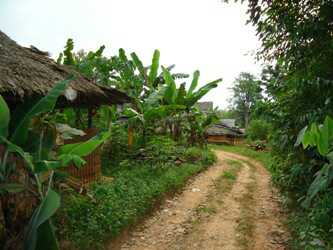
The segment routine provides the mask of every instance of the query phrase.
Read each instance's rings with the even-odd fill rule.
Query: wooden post
[[[88,128],[92,128],[92,124],[93,114],[93,109],[92,108],[88,108],[88,125],[87,123]]]
[[[133,127],[129,125],[128,126],[128,149],[130,150],[132,149],[133,141]]]

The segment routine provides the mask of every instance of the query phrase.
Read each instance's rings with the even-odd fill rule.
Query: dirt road
[[[270,175],[261,164],[249,158],[235,154],[217,150],[218,161],[216,165],[201,173],[186,186],[182,193],[171,199],[165,201],[160,210],[155,212],[151,217],[147,219],[131,233],[115,244],[111,244],[109,249],[138,250],[178,250],[201,249],[210,250],[223,249],[228,250],[239,249],[278,250],[287,249],[286,244],[289,235],[283,225],[284,216],[279,207],[277,194],[270,184]]]

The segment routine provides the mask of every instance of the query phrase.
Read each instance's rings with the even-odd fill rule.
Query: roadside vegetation
[[[215,155],[207,149],[191,148],[187,149],[183,146],[176,145],[168,138],[163,138],[157,146],[163,149],[170,147],[174,147],[178,154],[164,152],[159,156],[163,159],[158,163],[159,159],[155,158],[152,159],[157,162],[152,164],[149,160],[138,161],[135,159],[124,159],[122,163],[117,167],[113,167],[109,176],[113,178],[112,179],[94,183],[88,191],[88,195],[84,196],[80,195],[75,192],[70,192],[65,195],[65,202],[57,217],[62,228],[59,232],[60,238],[69,240],[75,246],[81,249],[96,249],[103,248],[104,244],[124,230],[129,228],[134,225],[136,221],[147,215],[166,195],[176,192],[184,185],[187,179],[203,170],[215,162]],[[173,158],[178,155],[182,158],[181,163],[176,164]],[[106,165],[112,166],[111,162],[105,162]],[[147,153],[148,159],[151,153]],[[164,159],[169,157],[169,161]]]
[[[262,1],[248,0],[248,6],[249,22],[256,28],[257,34],[261,42],[261,47],[256,56],[263,61],[265,66],[260,76],[254,76],[248,73],[242,73],[235,81],[233,104],[230,110],[223,112],[237,119],[240,126],[247,128],[247,143],[258,149],[269,148],[271,152],[271,161],[269,166],[274,182],[280,189],[285,196],[286,205],[292,210],[290,227],[294,231],[292,249],[333,249],[333,219],[332,172],[333,168],[331,154],[333,147],[332,131],[333,127],[332,91],[333,73],[331,65],[333,54],[333,31],[332,21],[333,5],[331,1]],[[240,152],[247,154],[245,149],[236,149]]]

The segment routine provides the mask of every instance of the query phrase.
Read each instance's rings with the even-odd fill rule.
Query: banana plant
[[[185,107],[185,116],[187,116],[189,123],[192,123],[190,114],[193,110],[196,103],[211,90],[217,87],[217,84],[223,79],[218,79],[205,85],[197,90],[198,82],[200,74],[198,70],[194,72],[192,81],[190,87],[186,92],[186,83],[182,83],[178,89],[174,78],[171,74],[168,69],[162,67],[163,72],[163,76],[166,84],[160,87],[156,93],[149,97],[150,103],[159,102],[165,105],[179,105]],[[180,114],[174,120],[174,137],[179,139],[181,124],[185,118]]]
[[[315,175],[315,177],[308,190],[305,199],[302,204],[305,208],[311,206],[311,202],[319,192],[323,191],[331,185],[333,180],[333,119],[328,116],[325,119],[323,124],[318,125],[317,123],[313,123],[309,126],[304,127],[299,133],[295,146],[302,145],[304,149],[310,149],[308,148],[316,149],[319,155],[325,158],[326,162],[322,167]]]
[[[185,105],[188,110],[192,107],[204,96],[211,90],[217,87],[218,83],[222,81],[222,79],[218,79],[206,84],[200,88],[195,92],[196,87],[197,89],[200,72],[196,70],[193,74],[193,78],[190,87],[186,92],[186,83],[181,84],[177,90],[176,84],[174,79],[170,73],[167,69],[163,68],[163,74],[165,81],[167,85],[163,98],[166,103],[170,104],[174,104]]]
[[[14,154],[20,157],[25,163],[25,165],[34,178],[40,201],[40,205],[35,210],[26,229],[24,250],[47,249],[59,249],[52,224],[51,218],[60,205],[60,195],[52,189],[54,171],[60,167],[64,167],[73,162],[80,167],[86,162],[81,158],[89,154],[110,137],[110,132],[102,133],[85,142],[66,145],[62,146],[53,158],[50,153],[42,154],[41,152],[47,148],[51,151],[55,147],[45,147],[45,141],[50,139],[43,128],[39,131],[38,146],[35,152],[26,151],[23,147],[28,140],[29,132],[33,119],[53,110],[58,98],[66,89],[71,79],[67,79],[56,84],[45,97],[41,99],[16,122],[12,133],[8,133],[11,119],[9,109],[4,99],[0,96],[0,117],[1,121],[0,130],[0,143],[4,145],[5,149],[0,161],[2,184],[0,186],[0,190],[1,196],[7,192],[16,192],[23,191],[26,187],[19,183],[11,183],[7,181],[6,174],[6,169],[10,165],[9,158],[9,154]],[[46,174],[48,177],[48,183],[41,177]],[[50,140],[55,142],[55,137]]]
[[[217,108],[208,112],[209,113],[203,113],[199,108],[195,107],[194,107],[188,115],[189,135],[190,133],[189,139],[189,141],[188,139],[190,145],[195,145],[193,144],[197,143],[202,146],[205,142],[205,132],[208,127],[213,124],[214,124],[219,121],[219,117]]]

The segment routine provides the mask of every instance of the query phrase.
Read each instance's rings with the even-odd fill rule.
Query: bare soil
[[[283,223],[284,215],[280,208],[278,194],[271,185],[269,173],[261,164],[254,160],[237,154],[220,151],[216,151],[218,158],[218,162],[188,183],[182,192],[171,199],[165,200],[160,209],[153,214],[127,235],[109,245],[109,249],[138,250],[178,250],[201,249],[214,250],[219,249],[232,250],[237,249],[280,250],[287,249],[287,242],[289,235]],[[237,161],[241,167],[237,169],[232,165],[230,160]]]

